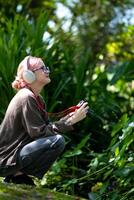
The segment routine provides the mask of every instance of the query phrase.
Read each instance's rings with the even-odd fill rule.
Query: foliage
[[[108,149],[102,153],[89,152],[90,163],[88,166],[87,172],[75,165],[78,163],[78,156],[82,153],[84,157],[84,152],[80,152],[81,148],[76,148],[72,151],[66,152],[61,160],[53,166],[52,170],[46,175],[40,184],[45,185],[51,184],[49,185],[55,186],[54,184],[56,181],[56,187],[62,189],[62,191],[67,190],[72,190],[71,185],[75,185],[76,188],[82,191],[87,191],[88,195],[91,200],[100,199],[129,199],[133,199],[134,195],[133,185],[133,181],[134,175],[133,177],[134,170],[133,157],[134,159],[133,144],[132,146],[134,135],[134,116],[128,120],[127,115],[128,114],[124,114],[121,118],[117,124],[113,127],[112,134],[112,139]],[[72,174],[72,179],[70,181],[70,175],[68,180],[66,183],[65,177],[68,178],[64,173],[62,178],[62,174],[66,171],[69,170],[68,174]],[[74,166],[72,161],[72,166],[71,168],[69,158],[70,156],[75,158]],[[77,154],[73,154],[74,151]],[[68,164],[70,167],[68,169]],[[72,173],[70,171],[72,168]]]
[[[134,168],[133,161],[134,115],[133,117],[134,105],[134,85],[133,81],[134,77],[134,70],[133,41],[134,29],[131,24],[113,24],[116,9],[123,11],[131,5],[131,1],[95,1],[75,1],[71,4],[65,1],[60,1],[69,8],[72,14],[71,23],[68,30],[64,30],[62,25],[65,23],[66,19],[59,19],[54,15],[57,1],[40,1],[34,6],[35,1],[19,1],[23,6],[22,12],[14,12],[18,4],[17,1],[13,3],[9,1],[6,2],[0,1],[4,7],[1,13],[4,13],[1,19],[0,40],[0,93],[2,94],[0,98],[1,105],[0,110],[0,120],[1,122],[9,102],[13,96],[14,92],[11,87],[11,83],[16,72],[17,66],[24,57],[29,54],[41,57],[47,65],[51,67],[51,76],[52,82],[45,89],[42,93],[46,101],[49,112],[55,112],[60,111],[84,99],[88,101],[91,109],[93,110],[88,118],[76,126],[74,132],[70,133],[64,135],[66,139],[66,150],[48,173],[44,177],[41,182],[37,179],[36,182],[39,187],[46,187],[46,185],[58,191],[85,197],[91,200],[98,199],[105,200],[103,199],[118,200],[133,199],[133,174]],[[49,37],[44,37],[46,32]],[[43,9],[39,8],[44,5]],[[53,22],[53,26],[49,25]]]

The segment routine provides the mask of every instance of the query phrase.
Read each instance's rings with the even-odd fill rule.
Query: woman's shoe
[[[10,175],[4,178],[3,182],[5,183],[9,183],[22,184],[30,185],[35,186],[34,182],[33,182],[32,178],[31,178],[25,174],[20,174],[22,175],[15,175],[17,176]]]

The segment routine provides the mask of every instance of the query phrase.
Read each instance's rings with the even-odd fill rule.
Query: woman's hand
[[[88,111],[89,107],[87,102],[85,102],[81,105],[82,106],[74,111],[75,112],[70,113],[68,119],[66,120],[66,124],[71,125],[72,125],[84,119],[85,118]]]

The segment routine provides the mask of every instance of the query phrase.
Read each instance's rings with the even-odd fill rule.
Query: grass
[[[84,200],[83,198],[77,197],[72,196],[57,192],[54,191],[46,188],[39,188],[25,185],[7,184],[0,182],[0,200]]]

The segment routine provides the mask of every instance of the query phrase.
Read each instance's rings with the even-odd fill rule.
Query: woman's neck
[[[39,95],[41,92],[43,88],[43,86],[39,86],[38,84],[38,86],[33,84],[27,86],[36,96],[40,96]]]

